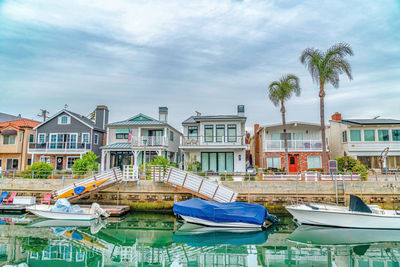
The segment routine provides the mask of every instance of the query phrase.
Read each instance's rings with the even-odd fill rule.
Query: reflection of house
[[[35,132],[33,128],[41,123],[32,120],[24,119],[19,119],[0,123],[0,169],[7,170],[25,170],[31,163],[31,157],[28,153],[28,146],[30,142],[34,142],[35,136]]]
[[[244,106],[239,104],[237,115],[201,115],[191,116],[182,123],[184,130],[184,136],[180,147],[184,155],[184,167],[186,169],[191,161],[197,161],[201,163],[201,171],[226,172],[245,172],[245,154],[247,146],[245,143],[245,126],[246,118],[244,115]]]
[[[384,149],[388,147],[389,149],[387,160],[387,168],[397,168],[400,164],[400,120],[388,119],[342,119],[341,114],[337,113],[332,116],[329,129],[330,153],[332,158],[344,156],[344,153],[357,159],[370,168],[381,168],[379,158]]]
[[[287,138],[289,157],[289,172],[305,171],[309,169],[318,168],[322,168],[322,146],[320,125],[311,123],[299,122],[288,122],[286,127],[287,133]],[[255,128],[255,134],[251,141],[251,148],[252,156],[255,160],[255,164],[260,167],[267,168],[275,168],[284,169],[286,165],[283,126],[279,124],[270,125],[259,127],[256,123]]]
[[[112,167],[127,165],[137,165],[142,164],[144,157],[146,153],[146,162],[150,161],[158,155],[162,156],[170,160],[170,162],[178,162],[178,150],[181,133],[168,123],[168,107],[159,107],[159,120],[155,119],[140,113],[124,121],[114,122],[107,125],[107,145],[102,147],[103,160],[102,165],[102,169],[108,169]],[[128,140],[131,133],[131,141]]]
[[[105,106],[97,106],[95,112],[95,122],[84,116],[65,109],[60,111],[46,121],[35,127],[37,133],[36,142],[29,143],[28,153],[33,154],[34,162],[47,162],[53,164],[57,170],[70,169],[74,160],[81,157],[85,153],[92,151],[100,157],[100,147],[103,143],[103,137],[105,134],[105,126],[108,121],[108,108]]]

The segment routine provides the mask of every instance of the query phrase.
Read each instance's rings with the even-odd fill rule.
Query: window
[[[227,129],[228,142],[235,142],[237,141],[236,137],[237,137],[236,125],[235,124],[231,124],[227,126],[228,130]]]
[[[170,130],[169,139],[170,141],[174,141],[174,132]]]
[[[7,159],[6,164],[6,169],[9,170],[17,170],[18,168],[18,159]]]
[[[2,159],[0,159],[0,171],[2,168]]]
[[[361,131],[359,130],[350,130],[350,137],[351,141],[361,141]]]
[[[400,141],[400,129],[393,129],[392,132],[392,141]]]
[[[234,170],[234,153],[232,152],[202,152],[201,155],[201,168],[203,172],[205,171],[209,171],[209,170],[220,173],[224,172],[228,172],[232,173]]]
[[[94,144],[97,145],[98,145],[99,139],[99,135],[98,134],[94,134]]]
[[[31,134],[29,136],[29,142],[32,143],[34,142],[34,136],[35,135]]]
[[[75,160],[80,158],[78,157],[68,157],[67,160],[67,169],[71,169],[72,165],[73,165]]]
[[[307,160],[308,169],[318,168],[322,168],[321,156],[309,156],[308,155]]]
[[[15,144],[16,139],[16,135],[4,135],[3,138],[3,144]]]
[[[83,133],[82,136],[82,142],[85,143],[90,143],[89,140],[90,139],[89,136],[90,136],[89,133]]]
[[[381,141],[389,141],[389,131],[387,130],[378,130],[378,140]]]
[[[19,143],[20,142],[22,142],[23,138],[23,133],[20,133]]]
[[[198,127],[196,126],[189,126],[188,129],[188,139],[191,140],[198,140]]]
[[[204,128],[204,135],[205,137],[204,141],[207,142],[213,142],[213,125],[205,125]]]
[[[44,162],[50,164],[50,156],[41,156],[40,158],[40,162]]]
[[[281,158],[279,157],[271,157],[267,158],[267,168],[281,168]]]
[[[293,133],[293,139],[296,140],[303,140],[303,133]]]
[[[124,133],[116,133],[116,139],[128,139],[129,137],[129,132],[128,134]]]
[[[217,125],[216,128],[216,142],[224,142],[225,140],[224,141],[225,131],[225,125]]]
[[[32,161],[32,159],[30,158],[28,159],[27,160],[27,165],[31,165]]]
[[[70,117],[65,115],[61,116],[58,118],[58,124],[70,124]]]
[[[364,130],[364,141],[375,141],[375,130]]]
[[[45,134],[44,133],[40,133],[38,136],[38,142],[41,143],[45,143]]]
[[[342,141],[343,143],[347,142],[347,131],[343,131],[342,134]]]

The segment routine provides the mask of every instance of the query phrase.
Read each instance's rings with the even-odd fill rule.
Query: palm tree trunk
[[[325,126],[324,107],[324,95],[325,97],[324,86],[322,85],[320,85],[320,91],[319,95],[320,99],[320,113],[321,127],[322,147],[322,154],[323,152],[322,159],[322,166],[325,173],[328,172],[327,165],[326,145],[326,137]]]
[[[282,121],[284,137],[284,144],[285,156],[286,166],[285,171],[288,175],[289,171],[289,163],[288,158],[289,160],[288,153],[288,145],[286,131],[286,124],[285,111],[284,102],[282,101],[281,105],[282,105],[281,109],[282,117]]]

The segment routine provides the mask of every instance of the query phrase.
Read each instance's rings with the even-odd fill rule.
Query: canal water
[[[315,227],[295,227],[290,217],[281,217],[281,224],[262,231],[225,231],[180,223],[170,214],[136,213],[123,218],[73,225],[64,222],[35,219],[23,216],[1,216],[0,229],[0,266],[38,267],[89,266],[226,266],[331,266],[387,267],[399,266],[400,254],[400,231],[355,230]]]

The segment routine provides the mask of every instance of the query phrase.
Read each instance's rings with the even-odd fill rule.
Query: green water
[[[22,216],[2,217],[0,225],[0,266],[38,267],[89,266],[233,266],[332,266],[386,267],[399,266],[400,254],[400,231],[353,230],[313,227],[295,227],[289,217],[281,217],[282,223],[266,231],[230,232],[178,223],[173,215],[146,213],[136,213],[117,221],[113,220],[97,222],[91,225],[74,226],[54,225],[54,221],[34,220]]]

